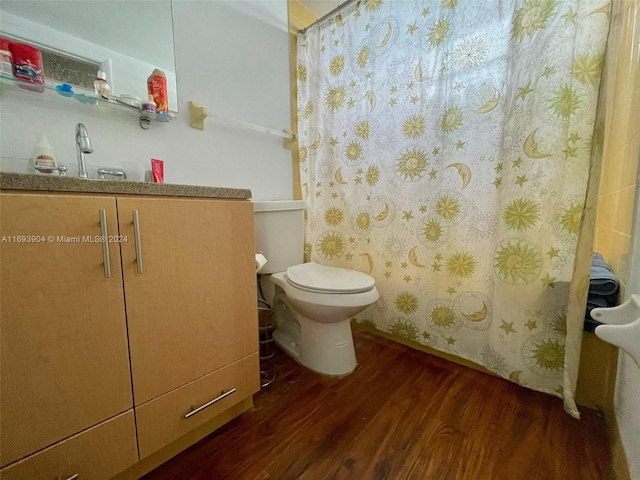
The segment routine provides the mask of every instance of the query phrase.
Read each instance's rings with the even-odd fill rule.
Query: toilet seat
[[[318,293],[345,294],[350,294],[366,292],[374,288],[375,282],[374,278],[362,272],[340,268],[321,265],[314,262],[310,262],[289,267],[287,270],[287,281],[292,286],[306,291]]]

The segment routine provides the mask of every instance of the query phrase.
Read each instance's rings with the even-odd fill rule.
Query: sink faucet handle
[[[118,177],[122,177],[123,179],[127,179],[125,171],[124,170],[116,169],[110,170],[102,168],[99,168],[97,171],[99,180],[100,179],[105,179],[105,175],[109,175]]]
[[[39,171],[45,173],[49,173],[53,171],[57,171],[59,172],[59,176],[67,176],[67,167],[64,165],[58,165],[57,167],[53,167],[44,165],[35,165],[34,168]]]

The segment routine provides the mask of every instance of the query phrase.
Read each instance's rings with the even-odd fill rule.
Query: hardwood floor
[[[307,370],[282,353],[276,356],[277,380],[254,396],[255,407],[144,477],[148,480],[164,479],[267,480],[305,479],[312,480],[332,479],[509,480],[604,480],[613,478],[604,420],[593,411],[581,408],[582,420],[575,420],[563,411],[561,399],[542,394],[355,329],[354,335],[359,366],[354,373],[343,379],[328,378]]]

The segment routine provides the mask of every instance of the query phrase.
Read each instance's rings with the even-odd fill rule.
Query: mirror
[[[1,0],[0,5],[0,35],[12,41],[28,43],[44,51],[48,51],[93,65],[106,73],[113,96],[131,95],[147,100],[147,79],[156,67],[166,74],[169,105],[171,111],[177,112],[177,91],[173,39],[172,9],[170,0],[112,0],[106,1],[84,0]]]

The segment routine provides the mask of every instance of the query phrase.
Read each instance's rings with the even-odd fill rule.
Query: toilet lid
[[[287,269],[287,275],[289,283],[298,288],[309,291],[325,293],[355,293],[364,292],[372,289],[375,284],[374,278],[362,272],[347,269],[325,266],[311,262],[292,266]]]

